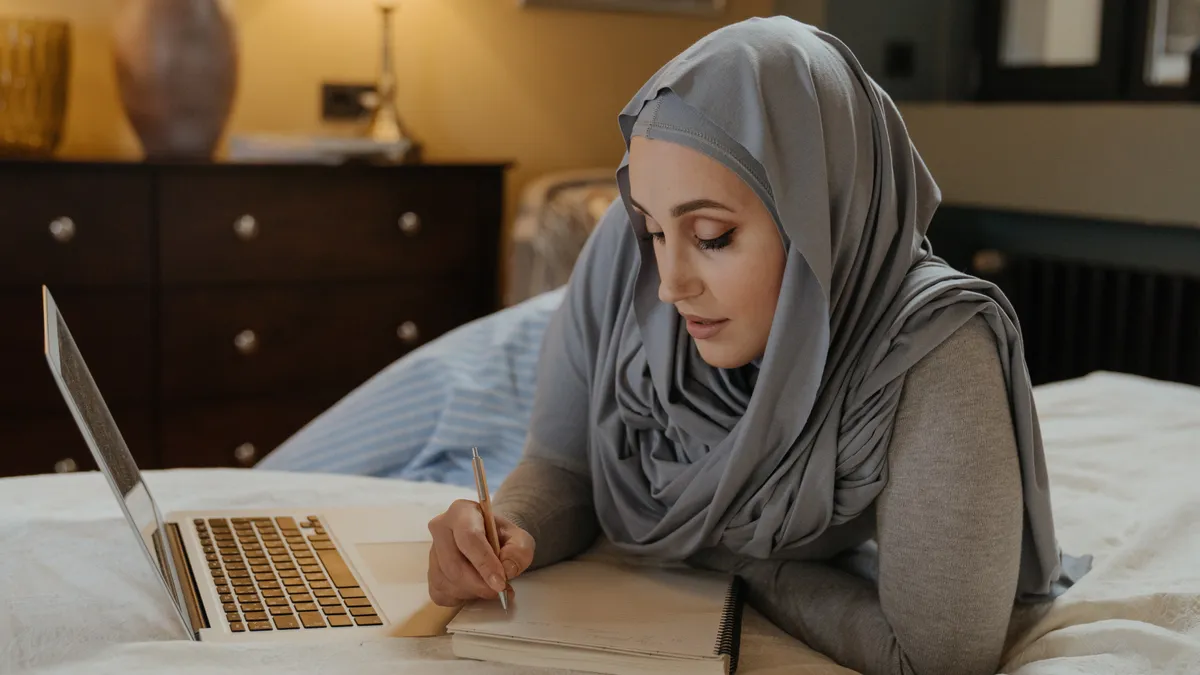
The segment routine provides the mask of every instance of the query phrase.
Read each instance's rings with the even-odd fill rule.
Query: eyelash
[[[737,228],[732,228],[717,237],[710,239],[703,239],[697,238],[698,246],[703,250],[710,251],[714,251],[722,249],[728,246],[731,242],[732,235]],[[659,241],[665,241],[665,232],[648,232],[643,238],[647,240],[655,239]]]

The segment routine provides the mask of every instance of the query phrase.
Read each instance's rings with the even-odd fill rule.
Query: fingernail
[[[494,590],[498,592],[504,590],[506,583],[497,575],[491,575],[489,579],[489,584],[492,588]]]
[[[517,576],[518,570],[516,563],[510,560],[506,560],[504,563],[504,567],[506,574],[509,579],[513,578]]]

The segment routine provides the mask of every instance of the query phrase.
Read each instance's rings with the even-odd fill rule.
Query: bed
[[[1200,526],[1200,491],[1195,484],[1200,471],[1200,388],[1104,372],[1037,388],[1061,542],[1067,550],[1096,556],[1095,568],[1010,649],[1003,672],[1018,675],[1200,673]],[[97,473],[0,479],[0,636],[0,673],[154,673],[158,672],[464,674],[514,672],[501,666],[453,659],[445,637],[330,646],[214,645],[186,643],[173,633],[168,601],[161,597],[105,483]],[[455,497],[472,495],[467,487],[406,479],[288,471],[207,469],[147,472],[147,480],[164,509],[262,506],[399,504],[422,520]],[[747,619],[742,673],[843,673],[751,613]]]

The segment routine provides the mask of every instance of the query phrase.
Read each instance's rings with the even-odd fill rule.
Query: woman
[[[742,22],[708,35],[659,71],[624,109],[619,122],[629,151],[617,174],[621,193],[582,252],[562,303],[544,339],[535,404],[523,459],[498,492],[501,555],[490,552],[477,505],[463,500],[430,522],[429,595],[442,606],[496,596],[510,578],[583,552],[600,533],[625,550],[738,573],[748,582],[750,603],[785,630],[847,666],[864,673],[995,673],[1016,601],[1049,600],[1071,583],[1056,543],[1040,436],[1016,318],[997,288],[953,270],[933,256],[924,234],[941,196],[888,97],[871,81],[846,47],[820,30],[779,17]]]

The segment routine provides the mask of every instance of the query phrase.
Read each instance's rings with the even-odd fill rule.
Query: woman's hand
[[[486,534],[482,512],[476,501],[457,500],[444,512],[431,520],[428,527],[433,539],[430,554],[428,577],[429,594],[432,601],[439,606],[455,606],[467,600],[479,598],[492,599],[508,587],[507,582],[521,573],[532,563],[535,545],[533,538],[506,518],[497,514],[495,518],[501,548],[499,558],[493,551]]]

